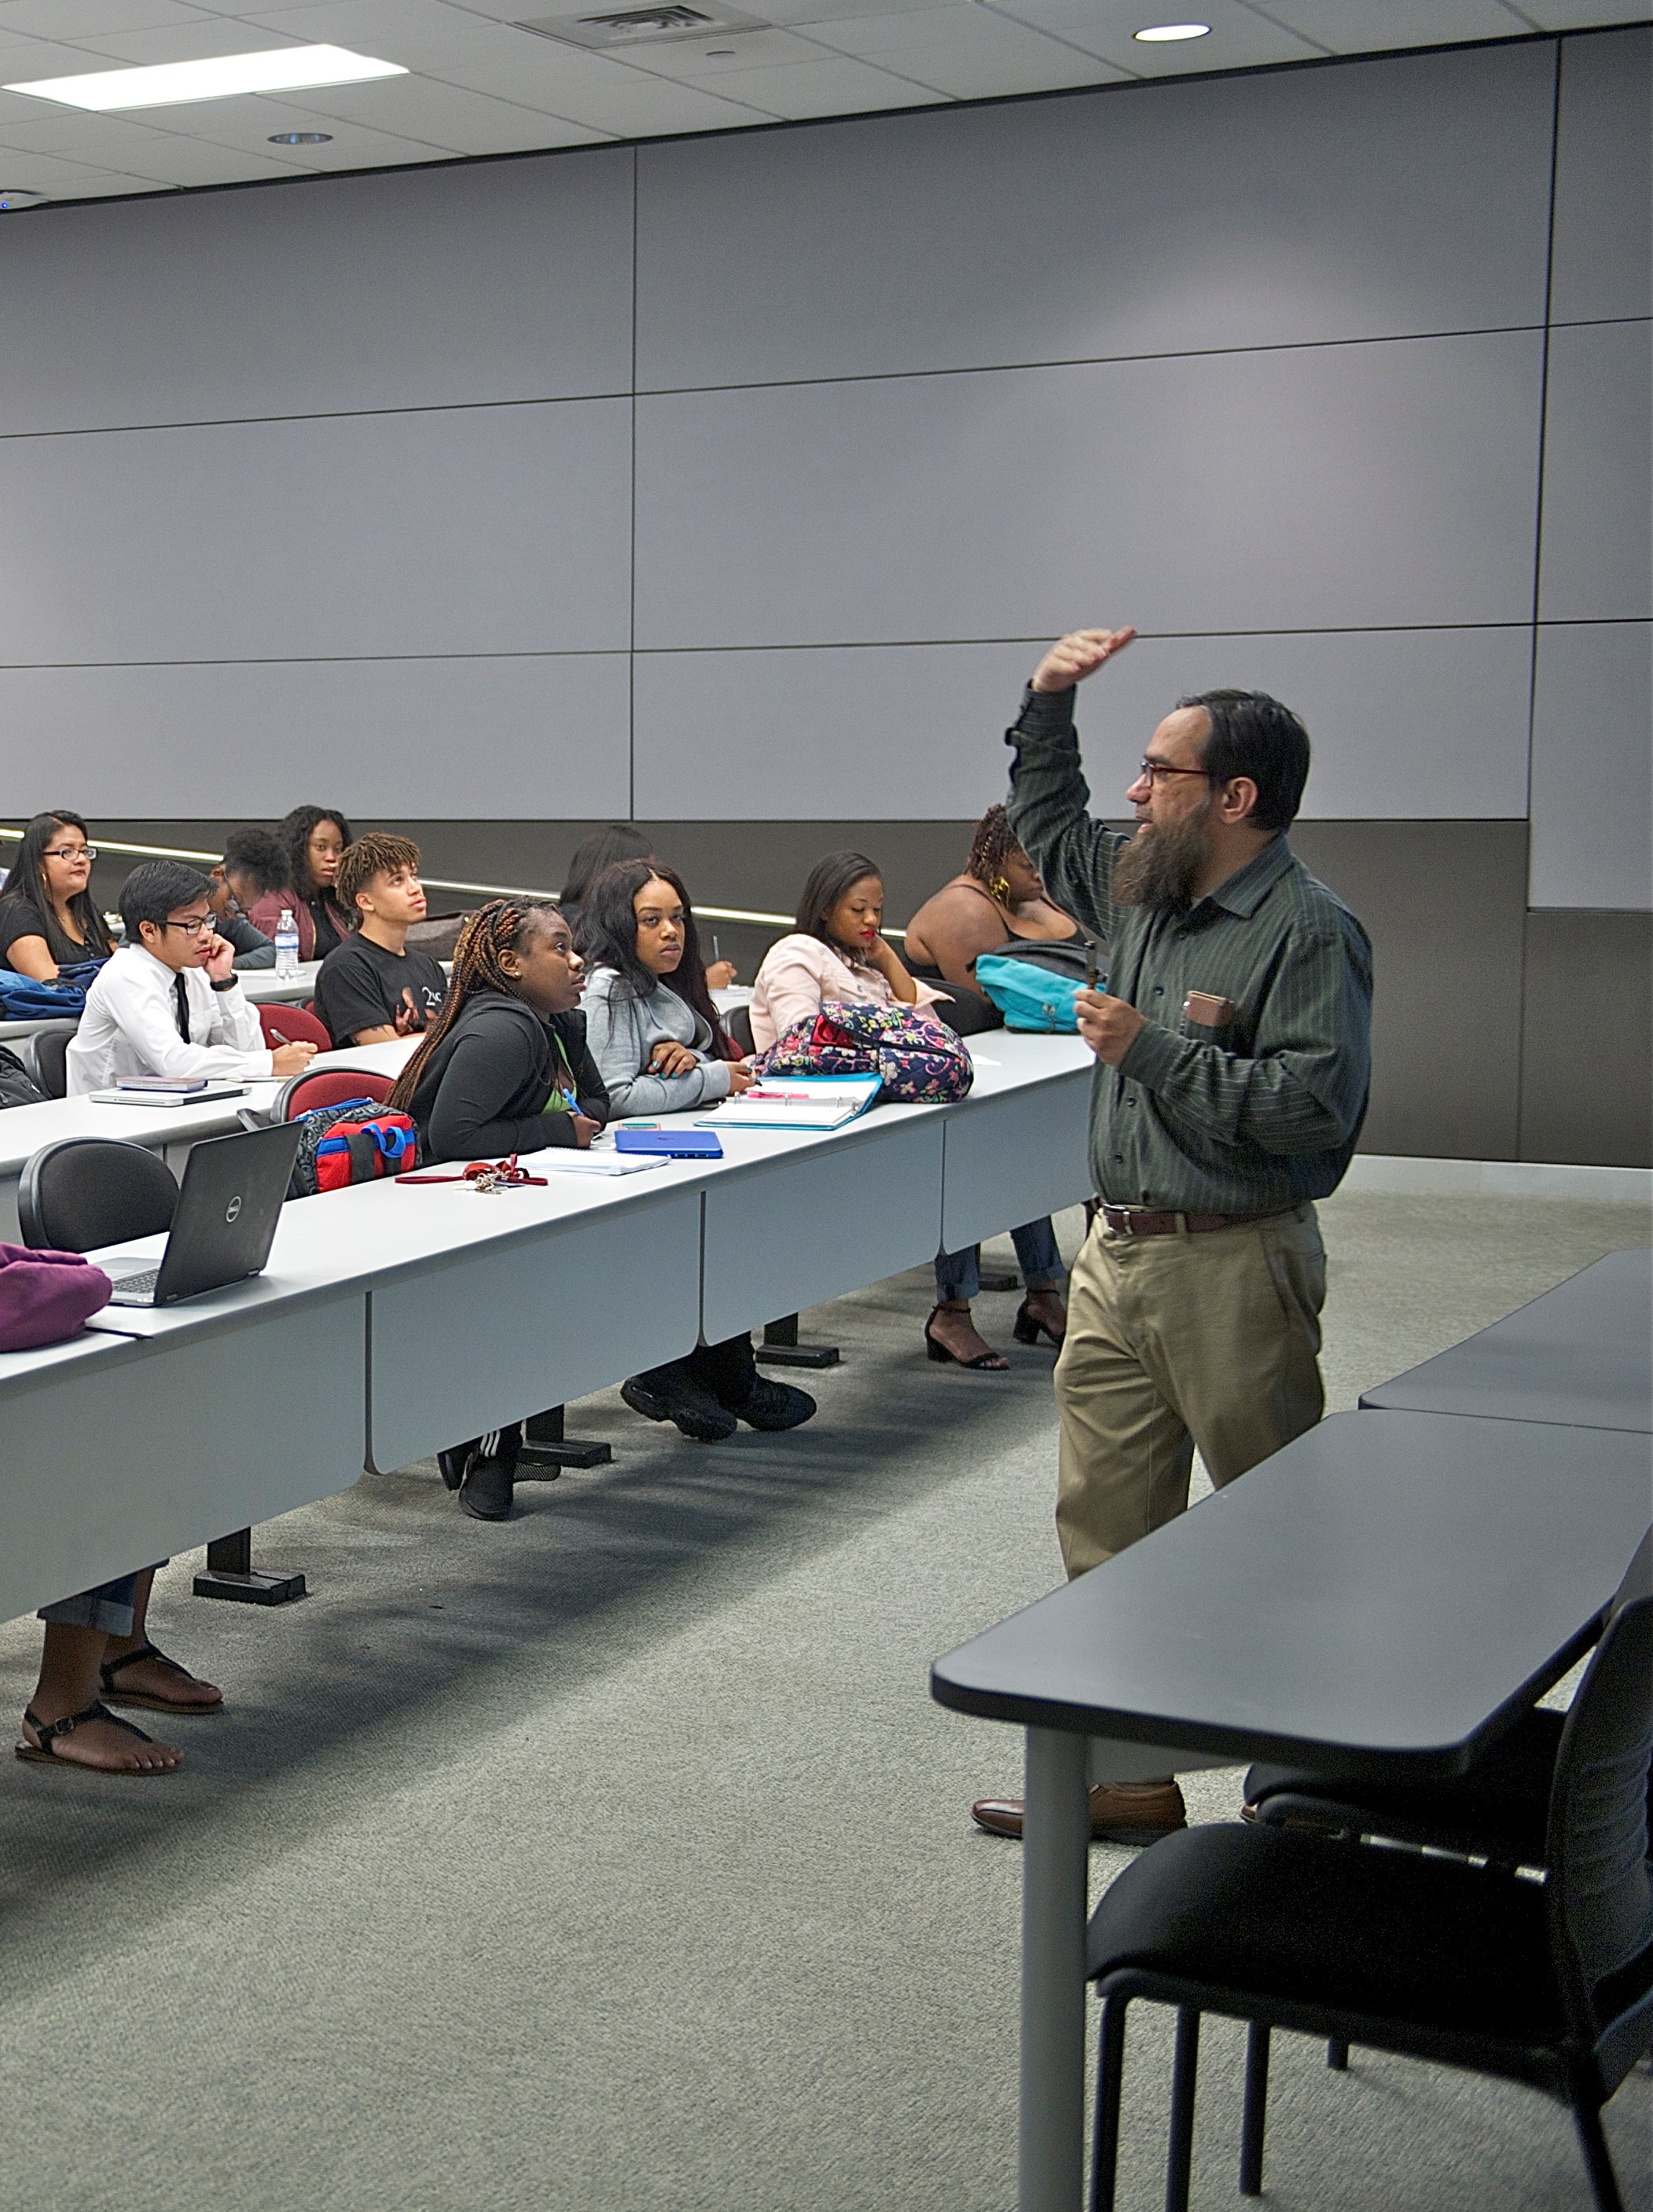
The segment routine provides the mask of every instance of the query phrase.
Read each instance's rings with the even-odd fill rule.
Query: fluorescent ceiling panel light
[[[1133,34],[1136,41],[1144,43],[1170,43],[1189,40],[1209,34],[1211,27],[1205,23],[1166,24],[1142,28]]]
[[[4,89],[83,109],[101,112],[187,103],[236,96],[362,82],[408,73],[404,67],[328,45],[311,45],[175,64],[108,70],[89,74],[6,85]]]

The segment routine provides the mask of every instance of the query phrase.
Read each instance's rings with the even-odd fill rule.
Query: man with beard
[[[1136,635],[1130,629],[1082,630],[1062,639],[1041,660],[1007,741],[1015,747],[1009,818],[1057,905],[1109,945],[1107,987],[1081,995],[1077,1025],[1097,1060],[1089,1156],[1100,1207],[1071,1274],[1066,1335],[1055,1372],[1061,1425],[1057,1528],[1070,1577],[1097,1565],[1186,1510],[1195,1445],[1215,1486],[1231,1481],[1319,1421],[1324,1405],[1318,1358],[1325,1261],[1313,1202],[1334,1189],[1347,1168],[1365,1112],[1369,1074],[1370,945],[1361,924],[1293,856],[1285,840],[1309,770],[1309,738],[1296,714],[1266,694],[1219,690],[1185,699],[1156,726],[1128,798],[1138,819],[1133,838],[1091,819],[1073,722],[1073,690]],[[1092,1788],[1092,1833],[1117,1842],[1144,1843],[1186,1823],[1181,1790],[1171,1778]],[[984,1828],[1019,1836],[1020,1802],[985,1799],[973,1808]]]

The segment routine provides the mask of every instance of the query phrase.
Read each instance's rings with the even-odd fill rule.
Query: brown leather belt
[[[1278,1218],[1298,1210],[1295,1207],[1254,1214],[1188,1213],[1145,1208],[1115,1206],[1103,1204],[1100,1211],[1108,1230],[1116,1234],[1138,1237],[1186,1233],[1199,1234]]]

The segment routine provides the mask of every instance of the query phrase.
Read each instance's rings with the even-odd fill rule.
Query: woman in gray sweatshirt
[[[691,903],[680,878],[660,863],[644,858],[612,865],[590,885],[581,915],[580,941],[589,969],[583,1004],[588,1048],[607,1088],[612,1116],[668,1113],[704,1107],[749,1087],[755,1078],[721,1027],[706,982]],[[709,1346],[625,1382],[621,1394],[630,1406],[653,1420],[673,1420],[685,1436],[715,1442],[733,1434],[740,1420],[763,1431],[789,1429],[809,1419],[817,1407],[808,1394],[759,1374],[748,1334]]]

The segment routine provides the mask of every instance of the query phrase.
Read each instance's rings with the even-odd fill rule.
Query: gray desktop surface
[[[1653,1428],[1653,1251],[1642,1248],[1611,1254],[1520,1310],[1451,1349],[1362,1395],[1363,1408],[1423,1412],[1649,1433]]]
[[[1653,1514],[1650,1442],[1639,1435],[1407,1413],[1338,1414],[1135,1547],[948,1654],[932,1667],[931,1693],[954,1709],[1026,1725],[1212,1753],[1367,1765],[1373,1776],[1453,1776],[1581,1655]]]

